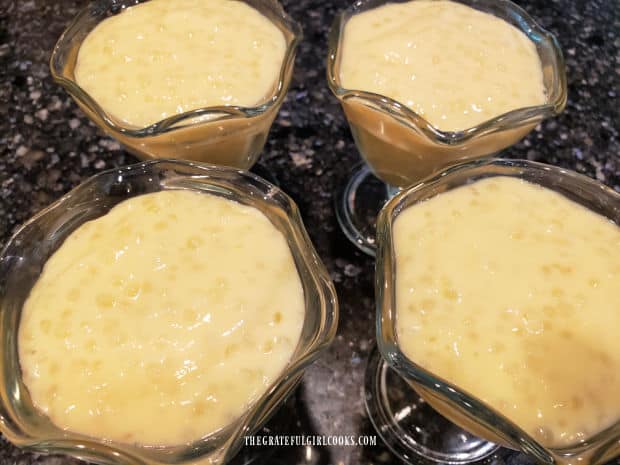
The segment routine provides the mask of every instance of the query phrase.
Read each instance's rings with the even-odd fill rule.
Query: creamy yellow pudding
[[[446,0],[414,0],[406,3],[391,3],[355,15],[346,22],[343,40],[340,71],[341,84],[344,88],[368,91],[389,97],[411,108],[440,130],[455,131],[469,128],[514,109],[539,105],[545,102],[542,67],[535,45],[524,33],[502,19],[459,3]]]
[[[302,285],[290,249],[282,233],[257,209],[213,195],[177,190],[143,195],[124,201],[103,216],[81,226],[69,236],[48,261],[25,303],[19,329],[18,349],[23,378],[35,405],[61,428],[112,441],[150,445],[182,444],[198,439],[234,421],[257,399],[286,367],[299,341],[305,311]]]
[[[283,32],[272,22],[251,6],[237,0],[151,0],[132,7],[106,19],[90,32],[80,47],[75,68],[75,80],[104,110],[130,126],[144,127],[170,116],[199,108],[224,105],[231,106],[254,107],[266,100],[274,93],[287,46]]]
[[[564,446],[584,440],[620,419],[620,253],[620,226],[550,190],[514,178],[493,177],[444,193],[406,209],[395,220],[393,233],[396,258],[396,322],[399,348],[413,361],[486,402],[547,446]]]

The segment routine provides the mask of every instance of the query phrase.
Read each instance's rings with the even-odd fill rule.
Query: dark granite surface
[[[335,281],[341,305],[340,329],[336,340],[325,356],[308,370],[296,399],[295,431],[313,434],[374,434],[363,408],[363,373],[365,361],[373,345],[374,325],[373,290],[373,260],[354,249],[339,231],[332,207],[332,195],[344,182],[359,159],[342,113],[325,85],[324,70],[327,30],[336,12],[349,2],[335,0],[285,1],[288,12],[303,25],[305,37],[298,54],[295,77],[287,99],[273,127],[260,162],[278,177],[282,187],[298,202],[310,234]],[[52,82],[48,69],[49,54],[59,34],[85,0],[0,0],[0,242],[4,243],[18,225],[89,176],[104,169],[135,162],[116,142],[102,135],[85,117],[60,87]],[[558,36],[566,57],[569,88],[568,106],[562,115],[544,123],[519,144],[505,152],[509,156],[542,161],[571,168],[596,178],[620,192],[620,8],[617,0],[519,0],[520,4]],[[333,464],[383,463],[397,462],[383,446],[370,447],[292,448],[275,450],[267,463],[310,463]],[[34,464],[53,465],[77,463],[69,458],[39,456],[20,451],[2,439],[0,443],[0,465]],[[510,465],[526,461],[517,454],[502,454],[495,462]]]

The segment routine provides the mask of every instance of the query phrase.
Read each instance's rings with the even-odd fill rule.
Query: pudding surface
[[[444,131],[458,131],[470,128],[499,115],[515,109],[544,104],[546,100],[541,63],[534,43],[520,30],[498,17],[450,0],[415,0],[403,3],[391,3],[353,15],[345,24],[341,55],[340,74],[341,86],[347,89],[367,91],[389,97],[409,107],[437,128]]]
[[[128,125],[139,127],[145,127],[168,117],[196,109],[214,106],[232,106],[253,107],[267,100],[275,91],[287,45],[283,32],[271,21],[249,5],[237,0],[151,0],[129,8],[102,21],[85,39],[79,50],[75,71],[76,82],[105,110]]]
[[[260,210],[215,195],[179,190],[169,190],[135,197],[122,202],[103,216],[84,224],[72,233],[46,263],[22,310],[18,344],[23,379],[35,404],[57,427],[107,440],[148,445],[177,445],[194,441],[231,423],[259,398],[286,367],[299,341],[305,313],[303,288],[287,240]]]

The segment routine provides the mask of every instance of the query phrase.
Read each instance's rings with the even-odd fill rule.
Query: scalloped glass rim
[[[313,307],[306,307],[306,312],[316,312],[316,323],[306,319],[298,345],[287,367],[271,384],[264,394],[259,398],[233,423],[190,444],[167,446],[137,446],[106,441],[58,428],[43,414],[22,403],[22,396],[29,396],[19,374],[3,372],[2,377],[12,381],[0,388],[0,430],[10,441],[19,446],[45,453],[60,453],[113,465],[180,464],[209,455],[225,462],[235,454],[243,443],[243,436],[254,433],[268,418],[298,383],[305,368],[316,359],[335,337],[338,321],[338,303],[335,288],[306,231],[298,208],[292,199],[280,189],[254,174],[232,168],[178,160],[161,159],[147,161],[121,168],[107,170],[91,177],[38,213],[17,229],[0,254],[0,307],[4,310],[8,275],[6,269],[12,260],[25,258],[9,253],[15,244],[19,244],[32,228],[45,230],[45,220],[60,212],[81,208],[90,203],[98,202],[105,208],[109,207],[99,191],[125,179],[143,178],[162,189],[191,189],[227,195],[234,200],[242,196],[268,204],[286,228],[286,235],[305,289],[311,289],[315,299]],[[15,405],[25,408],[31,424],[15,415]],[[37,429],[47,429],[48,435],[42,438],[32,434]],[[3,370],[10,370],[10,363],[4,362]],[[175,174],[169,179],[164,177],[170,170]],[[8,350],[4,350],[3,357],[11,356]],[[311,331],[309,338],[303,339],[307,331]],[[140,195],[135,193],[127,191],[127,196]],[[0,325],[5,326],[5,319],[0,319]],[[79,224],[89,220],[80,218]],[[8,395],[18,401],[7,400]]]
[[[606,217],[612,216],[615,223],[620,224],[620,193],[584,175],[558,167],[532,161],[504,159],[488,159],[468,162],[451,167],[422,181],[418,184],[401,191],[384,206],[377,221],[377,256],[375,289],[377,310],[376,319],[376,335],[380,352],[390,366],[411,380],[449,400],[482,421],[485,426],[492,425],[495,433],[513,447],[518,444],[520,449],[544,463],[553,464],[555,460],[587,453],[593,445],[615,444],[620,452],[620,421],[580,443],[560,448],[546,448],[501,414],[472,395],[422,367],[411,360],[400,350],[395,326],[395,300],[393,282],[395,271],[394,253],[392,241],[392,227],[395,219],[401,211],[413,204],[427,199],[443,192],[442,187],[461,177],[467,176],[467,180],[488,176],[505,175],[521,178],[529,174],[553,176],[557,181],[562,194],[574,194],[575,200],[588,193],[597,196],[599,210],[607,211]],[[464,184],[456,181],[458,186]]]
[[[135,138],[149,137],[179,129],[236,118],[250,118],[264,114],[270,109],[278,106],[284,99],[290,83],[292,73],[288,73],[294,64],[297,47],[303,36],[301,25],[292,19],[277,0],[267,0],[260,3],[270,8],[279,21],[278,27],[289,35],[286,52],[280,70],[274,94],[264,102],[254,107],[232,106],[213,106],[201,108],[174,115],[142,128],[138,128],[127,125],[105,111],[74,79],[72,68],[70,75],[59,59],[60,52],[70,45],[69,38],[82,29],[85,19],[97,11],[101,13],[118,7],[117,0],[91,0],[89,4],[81,10],[64,31],[55,45],[50,60],[51,77],[66,90],[74,99],[82,104],[100,118],[108,129]],[[142,3],[146,0],[128,0],[134,4]],[[251,2],[245,2],[256,8]]]
[[[336,70],[338,66],[340,43],[348,16],[389,2],[383,0],[359,0],[336,16],[329,33],[328,46],[327,81],[332,92],[341,100],[358,99],[366,103],[371,107],[376,107],[400,120],[403,124],[419,130],[429,139],[447,145],[456,145],[477,137],[539,121],[558,114],[564,109],[567,101],[567,90],[564,59],[558,42],[555,36],[540,26],[525,10],[508,0],[455,0],[475,8],[481,6],[497,6],[505,8],[509,16],[516,20],[517,25],[533,42],[546,42],[553,52],[553,57],[557,64],[555,68],[557,86],[549,92],[550,102],[538,106],[519,108],[490,119],[476,126],[460,131],[442,131],[407,106],[387,96],[366,91],[343,88],[340,84],[339,74]],[[497,15],[503,20],[507,18]]]

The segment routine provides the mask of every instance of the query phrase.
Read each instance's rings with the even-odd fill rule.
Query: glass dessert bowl
[[[268,99],[252,107],[232,106],[211,106],[173,115],[146,127],[131,126],[119,120],[108,112],[76,82],[75,69],[79,50],[87,35],[105,19],[120,12],[125,8],[141,2],[137,0],[93,0],[74,19],[60,37],[54,48],[50,61],[52,78],[63,87],[92,121],[103,131],[120,142],[126,149],[140,159],[175,158],[248,169],[256,162],[262,150],[274,119],[285,98],[292,76],[297,45],[302,37],[301,27],[287,15],[277,0],[250,0],[244,1],[267,18],[283,32],[286,43],[286,50],[272,93]]]
[[[560,168],[532,162],[512,160],[478,160],[450,168],[400,193],[390,200],[379,215],[377,234],[378,243],[375,287],[377,307],[377,336],[379,352],[371,356],[366,373],[366,407],[377,430],[390,448],[402,459],[416,464],[420,456],[437,462],[463,463],[479,460],[493,453],[496,444],[526,453],[540,463],[574,464],[578,463],[597,464],[610,460],[620,453],[620,419],[603,430],[570,444],[558,446],[545,445],[483,401],[418,364],[404,353],[398,339],[396,299],[396,259],[394,245],[394,222],[406,208],[470,183],[492,177],[501,176],[524,180],[559,194],[616,224],[620,224],[620,195],[611,189],[587,177]]]
[[[364,162],[354,173],[336,200],[336,210],[339,223],[349,239],[367,254],[375,255],[375,216],[386,201],[397,191],[449,166],[468,160],[491,156],[523,139],[541,120],[559,114],[565,106],[567,97],[563,56],[556,38],[537,24],[524,10],[508,0],[457,0],[462,4],[498,17],[523,32],[535,46],[542,68],[546,102],[542,105],[518,108],[461,131],[442,131],[407,106],[389,97],[358,89],[346,89],[341,82],[341,66],[344,31],[348,20],[356,15],[390,3],[385,0],[360,0],[337,16],[330,31],[327,70],[328,85],[341,104],[358,150]]]
[[[333,284],[307,236],[296,206],[286,194],[257,176],[229,168],[203,165],[180,161],[157,160],[145,162],[123,168],[106,171],[88,180],[34,217],[18,230],[0,256],[1,335],[4,345],[0,408],[0,428],[5,437],[18,446],[39,452],[65,454],[98,463],[115,465],[144,464],[224,463],[230,460],[244,443],[244,436],[254,434],[290,395],[300,380],[305,368],[329,345],[336,332],[338,313],[337,300]],[[23,306],[45,263],[71,233],[86,222],[104,215],[117,204],[133,196],[170,189],[180,189],[212,194],[259,209],[283,235],[289,247],[302,284],[305,312],[300,338],[286,367],[269,386],[265,393],[249,405],[243,414],[226,426],[191,443],[171,446],[147,446],[108,441],[62,429],[54,425],[49,418],[34,406],[28,390],[23,381],[18,352],[18,330]]]

